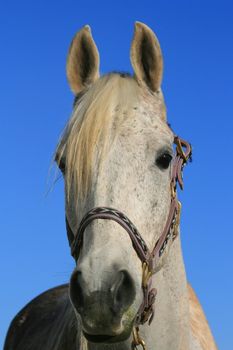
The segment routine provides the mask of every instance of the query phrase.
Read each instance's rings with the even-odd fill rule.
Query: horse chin
[[[92,334],[88,333],[83,330],[83,334],[87,341],[91,342],[92,343],[101,343],[105,344],[118,343],[126,340],[129,338],[132,331],[132,327],[128,329],[124,329],[121,333],[116,335],[100,334]]]
[[[127,340],[131,335],[134,323],[134,319],[130,320],[126,317],[121,320],[119,327],[114,323],[111,327],[111,322],[106,323],[102,321],[96,323],[94,322],[87,323],[82,319],[82,332],[87,341],[94,343],[102,343],[106,344],[122,342]],[[93,325],[92,327],[88,326],[88,323]]]

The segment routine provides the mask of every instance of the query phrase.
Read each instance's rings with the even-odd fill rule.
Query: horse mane
[[[132,115],[133,109],[138,103],[138,98],[140,89],[135,79],[128,74],[116,73],[111,73],[101,77],[88,89],[77,96],[74,107],[73,113],[56,148],[55,156],[58,166],[62,164],[65,169],[65,177],[67,193],[67,200],[69,201],[71,192],[76,197],[83,199],[86,197],[91,183],[93,166],[97,166],[93,162],[95,156],[99,166],[110,148],[119,129],[124,120]]]
[[[188,284],[189,307],[190,311],[190,320],[191,330],[193,334],[193,335],[199,342],[203,350],[217,350],[217,347],[214,340],[213,335],[212,335],[206,318],[200,303],[192,287]]]

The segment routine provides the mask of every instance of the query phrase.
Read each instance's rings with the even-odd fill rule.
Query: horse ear
[[[153,31],[149,27],[144,24],[140,22],[136,22],[134,35],[131,47],[131,51],[130,56],[136,79],[139,83],[144,82],[153,92],[157,91],[160,87],[162,79],[163,67],[163,63],[162,54],[159,42]]]
[[[99,55],[98,50],[92,37],[90,26],[86,25],[76,34],[71,44],[68,55],[66,68],[67,76],[70,86],[72,91],[76,94],[90,85],[99,78]]]

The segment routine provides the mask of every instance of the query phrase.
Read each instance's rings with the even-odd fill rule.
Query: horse
[[[4,350],[127,350],[131,349],[166,350],[213,350],[217,348],[200,304],[193,290],[187,281],[182,254],[179,230],[180,203],[177,198],[176,184],[183,186],[182,171],[192,153],[189,143],[175,136],[167,122],[165,105],[161,87],[163,68],[163,59],[159,42],[153,31],[143,23],[136,21],[130,54],[134,75],[118,72],[99,76],[99,54],[89,26],[83,27],[76,35],[71,44],[67,61],[67,77],[75,98],[72,115],[56,148],[55,160],[64,177],[67,235],[76,264],[69,283],[50,289],[33,300],[21,310],[11,323],[5,342]],[[174,152],[173,142],[177,146]]]

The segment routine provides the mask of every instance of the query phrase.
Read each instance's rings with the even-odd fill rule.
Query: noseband
[[[181,203],[178,201],[176,191],[178,182],[181,189],[183,189],[183,182],[182,173],[184,165],[191,159],[192,149],[189,143],[175,136],[174,143],[176,146],[176,155],[173,164],[171,180],[171,198],[170,209],[165,226],[152,251],[150,252],[146,244],[138,230],[125,214],[115,209],[106,207],[96,207],[87,212],[83,218],[78,228],[76,235],[73,234],[66,217],[67,232],[70,243],[72,256],[77,260],[82,246],[84,232],[86,228],[92,221],[97,219],[112,220],[116,222],[125,229],[131,239],[133,247],[142,263],[142,286],[144,298],[142,303],[138,311],[133,332],[133,336],[132,349],[136,349],[140,344],[144,350],[146,345],[139,335],[139,325],[147,322],[151,324],[154,314],[154,304],[157,292],[155,288],[151,288],[152,280],[152,276],[155,272],[158,265],[159,261],[163,254],[168,243],[174,241],[178,234],[178,230],[180,218]]]

